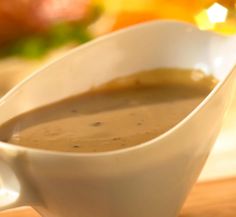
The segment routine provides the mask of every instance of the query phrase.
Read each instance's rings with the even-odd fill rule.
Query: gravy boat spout
[[[0,124],[16,116],[34,109],[88,90],[116,78],[129,75],[135,72],[164,67],[173,68],[201,69],[207,74],[212,74],[219,80],[218,84],[200,105],[183,120],[170,130],[155,139],[133,147],[120,150],[98,153],[84,153],[80,154],[38,150],[0,142],[0,210],[23,205],[31,205],[44,217],[82,217],[177,217],[185,199],[196,180],[207,158],[220,130],[225,113],[233,95],[233,89],[236,78],[236,70],[232,70],[236,61],[236,39],[228,38],[208,32],[203,32],[191,25],[172,21],[158,21],[139,25],[114,33],[75,49],[64,56],[36,72],[16,87],[0,100]]]

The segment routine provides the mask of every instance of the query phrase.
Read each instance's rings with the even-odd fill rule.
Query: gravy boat
[[[201,69],[207,74],[212,74],[220,81],[202,103],[183,120],[167,132],[154,139],[133,147],[120,150],[98,153],[68,153],[27,148],[2,142],[0,144],[0,210],[26,205],[30,205],[44,217],[173,217],[177,216],[188,194],[196,180],[207,158],[221,128],[223,119],[234,92],[236,72],[233,68],[236,62],[236,38],[225,37],[209,32],[202,32],[192,25],[173,21],[155,21],[126,29],[101,38],[76,49],[38,71],[29,77],[11,91],[0,100],[0,124],[16,116],[36,108],[88,90],[118,77],[126,76],[136,72],[162,67],[186,68]]]

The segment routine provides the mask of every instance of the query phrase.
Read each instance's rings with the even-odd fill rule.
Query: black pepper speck
[[[96,123],[92,123],[91,126],[97,127],[102,125],[102,122],[94,122]]]
[[[71,113],[75,113],[79,112],[75,109],[73,109],[72,111],[71,109]]]

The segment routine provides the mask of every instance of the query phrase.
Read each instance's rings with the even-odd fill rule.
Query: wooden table
[[[181,213],[180,217],[236,217],[236,177],[231,179],[216,181],[209,182],[197,184],[194,188],[186,202]],[[15,211],[6,212],[0,214],[0,217],[40,217],[36,212],[29,208],[19,209],[21,210]]]
[[[186,202],[182,211],[181,217],[236,217],[236,178],[231,178],[231,179],[209,182],[198,184],[194,188]]]

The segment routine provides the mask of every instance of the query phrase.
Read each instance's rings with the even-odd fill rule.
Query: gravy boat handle
[[[27,200],[27,192],[23,190],[22,186],[17,179],[15,174],[8,164],[4,163],[1,158],[0,161],[0,169],[1,173],[0,180],[0,212],[9,209],[17,208],[18,207],[28,205]]]

